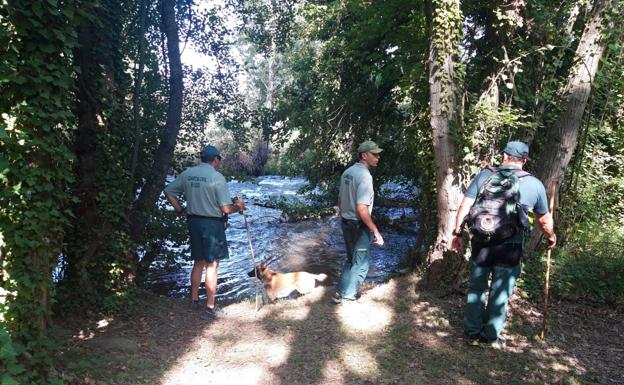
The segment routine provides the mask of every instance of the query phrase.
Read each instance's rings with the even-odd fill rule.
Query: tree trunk
[[[276,83],[275,78],[275,71],[277,52],[276,34],[278,33],[278,14],[279,10],[275,0],[270,0],[267,5],[271,16],[268,24],[270,39],[267,55],[267,73],[266,92],[264,104],[264,109],[261,120],[260,137],[254,155],[254,175],[257,176],[264,174],[264,168],[268,160],[274,112],[274,103]]]
[[[167,39],[167,54],[169,65],[169,101],[165,126],[160,137],[160,143],[155,155],[150,174],[137,199],[134,204],[132,219],[130,226],[130,234],[132,241],[136,244],[141,240],[147,221],[149,210],[153,209],[163,189],[165,180],[173,155],[181,122],[183,95],[183,75],[180,54],[178,29],[175,17],[175,0],[162,0],[162,23],[161,28]]]
[[[142,259],[138,262],[136,272],[136,283],[141,286],[145,281],[151,265],[154,261],[163,251],[164,247],[164,240],[158,240],[148,247],[147,246]]]
[[[557,76],[559,67],[554,68],[550,64],[550,71],[544,73],[546,57],[541,56],[536,66],[537,70],[535,74],[539,74],[539,80],[535,85],[534,92],[536,96],[534,99],[533,118],[534,122],[542,122],[548,102],[542,95],[543,91],[548,88],[544,86],[548,81],[552,81]],[[566,41],[576,40],[573,35],[573,28],[580,14],[582,4],[585,0],[577,0],[573,3],[569,12],[566,16],[567,19],[563,31]],[[530,146],[535,138],[535,129],[524,128],[519,134],[519,138]]]
[[[459,114],[460,103],[457,96],[456,55],[460,42],[462,21],[459,0],[433,0],[433,15],[438,15],[433,18],[429,62],[430,103],[431,113],[430,120],[433,133],[433,146],[436,169],[437,206],[438,210],[437,217],[438,222],[436,240],[428,255],[428,261],[432,263],[443,258],[445,252],[449,249],[451,232],[455,217],[461,197],[460,186],[455,176],[457,172],[456,145],[452,138],[451,129],[460,127]],[[441,14],[451,15],[446,18],[440,18]],[[433,283],[435,279],[428,280]]]
[[[133,113],[134,135],[134,141],[130,172],[130,182],[131,200],[134,200],[134,189],[136,170],[138,162],[138,157],[141,139],[140,115],[141,85],[143,77],[145,58],[145,46],[146,40],[145,36],[147,19],[148,7],[147,0],[140,0],[139,15],[138,47],[138,66],[135,78],[133,97]]]
[[[544,148],[538,159],[539,168],[536,173],[537,177],[547,186],[553,186],[553,193],[557,196],[564,179],[566,169],[575,151],[582,119],[591,91],[592,82],[597,71],[600,60],[605,50],[606,44],[601,38],[603,32],[605,28],[604,17],[605,1],[598,0],[595,5],[576,51],[574,64],[570,70],[568,81],[564,89],[563,108],[553,126],[547,133]],[[530,254],[537,245],[537,237],[534,232],[534,236],[528,250]]]
[[[96,178],[99,166],[97,162],[97,135],[99,128],[99,103],[95,96],[99,94],[98,84],[101,80],[99,56],[94,53],[94,47],[99,46],[96,42],[96,31],[92,22],[84,19],[78,30],[79,47],[75,50],[75,61],[80,70],[78,74],[78,86],[76,112],[77,124],[77,132],[74,144],[74,151],[76,158],[75,172],[77,184],[72,194],[79,199],[73,210],[76,217],[72,231],[72,241],[68,250],[68,262],[69,269],[67,279],[76,284],[81,293],[89,293],[93,290],[89,278],[88,265],[96,250],[97,238],[98,215],[97,188]]]

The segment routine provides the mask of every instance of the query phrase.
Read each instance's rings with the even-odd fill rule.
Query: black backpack
[[[493,167],[488,167],[493,172],[485,181],[480,188],[474,203],[469,212],[467,219],[469,229],[475,241],[483,243],[499,243],[512,237],[518,233],[529,229],[529,222],[527,213],[520,203],[520,179],[532,174],[520,169],[500,169]]]

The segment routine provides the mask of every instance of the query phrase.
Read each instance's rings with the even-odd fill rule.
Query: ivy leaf
[[[58,4],[58,0],[48,0],[48,3],[54,7],[56,7]]]
[[[8,374],[6,374],[2,377],[2,381],[1,385],[19,385],[19,381],[18,383],[13,377]]]
[[[36,16],[40,18],[44,15],[44,10],[40,2],[35,2],[32,9]]]
[[[23,365],[14,363],[9,363],[9,365],[7,365],[7,369],[10,374],[17,375],[23,372],[24,372],[25,368]]]

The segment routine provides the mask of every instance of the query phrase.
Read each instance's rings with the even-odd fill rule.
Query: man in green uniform
[[[340,210],[342,231],[346,246],[347,256],[336,292],[332,298],[334,303],[339,304],[346,300],[355,300],[357,293],[367,274],[369,266],[371,235],[373,243],[382,246],[384,241],[378,229],[371,218],[374,197],[373,180],[369,169],[377,167],[382,149],[375,143],[371,141],[365,141],[358,147],[359,161],[343,172],[340,182],[338,205]]]
[[[466,309],[464,315],[464,331],[470,345],[477,346],[482,343],[498,348],[504,347],[505,341],[499,337],[505,322],[507,305],[521,270],[520,265],[523,249],[524,232],[520,231],[506,239],[486,242],[473,236],[471,242],[470,277]],[[528,159],[528,147],[524,142],[512,141],[507,144],[503,152],[503,160],[498,170],[511,172],[518,175],[527,174],[519,178],[519,202],[526,211],[532,211],[535,215],[539,228],[547,237],[549,249],[553,247],[556,243],[552,217],[549,211],[545,189],[541,181],[522,170]],[[489,168],[481,171],[473,180],[465,193],[457,213],[455,228],[453,232],[452,249],[459,252],[463,249],[462,228],[464,221],[480,192],[493,176],[494,171]],[[487,283],[491,274],[491,284]],[[486,303],[486,293],[488,298]]]
[[[186,217],[191,246],[191,254],[194,264],[191,274],[191,295],[194,305],[199,305],[198,293],[203,269],[206,268],[205,278],[207,297],[207,307],[205,315],[209,318],[216,316],[215,299],[217,283],[217,273],[220,260],[229,258],[228,246],[225,234],[225,219],[224,215],[244,210],[246,204],[239,198],[232,204],[227,184],[223,175],[217,171],[221,165],[221,157],[217,148],[208,144],[200,153],[201,163],[184,171],[171,183],[164,190],[167,199],[178,214]],[[177,198],[182,192],[186,196],[187,208],[182,208]]]

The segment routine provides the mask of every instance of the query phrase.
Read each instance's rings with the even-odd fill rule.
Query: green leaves
[[[70,9],[76,5],[70,0],[62,3],[56,1],[16,2],[11,5],[11,12],[0,17],[2,47],[0,69],[0,112],[1,116],[0,135],[0,221],[5,251],[2,268],[3,289],[10,294],[0,306],[0,384],[31,383],[47,383],[47,379],[37,377],[37,373],[45,373],[51,362],[48,348],[49,342],[45,336],[45,321],[49,315],[51,298],[49,265],[59,255],[60,239],[68,217],[58,207],[64,207],[68,201],[67,181],[71,180],[72,171],[68,161],[71,157],[65,134],[73,124],[71,100],[72,69],[71,64],[71,52],[75,42],[74,23],[59,11],[59,7]]]
[[[3,373],[0,379],[2,385],[7,384],[11,385],[15,384],[19,385],[19,381],[17,380],[21,374],[25,372],[25,367],[16,360],[20,349],[16,347],[12,341],[8,331],[4,328],[4,324],[0,321],[0,373]]]
[[[2,380],[1,384],[4,385],[20,385],[20,383],[12,376],[8,373],[6,373],[2,376],[1,380]]]

